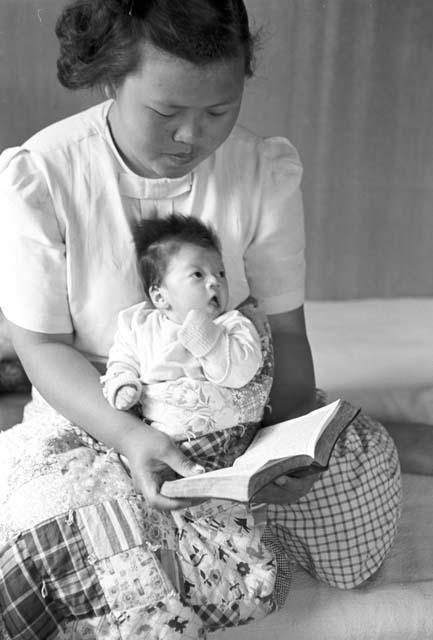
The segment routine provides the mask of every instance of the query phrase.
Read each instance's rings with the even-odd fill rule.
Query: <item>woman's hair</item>
[[[218,237],[212,229],[194,217],[189,217],[174,213],[165,218],[143,219],[133,227],[133,236],[137,258],[138,268],[142,283],[147,297],[149,297],[149,289],[153,286],[161,286],[170,258],[177,253],[182,246],[187,243],[215,251],[221,255],[221,247]]]
[[[60,54],[57,61],[58,77],[62,85],[70,89],[89,88],[115,88],[120,85],[127,75],[137,68],[143,56],[143,43],[148,42],[167,53],[184,59],[199,66],[221,60],[244,56],[246,76],[252,76],[254,47],[257,36],[253,36],[250,31],[247,12],[243,0],[76,0],[65,7],[57,22],[56,32],[60,45]]]

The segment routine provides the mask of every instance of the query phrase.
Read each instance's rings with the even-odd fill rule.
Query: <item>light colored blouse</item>
[[[26,329],[46,333],[73,333],[76,348],[92,359],[106,358],[114,337],[118,312],[142,300],[143,293],[135,262],[131,225],[142,217],[163,216],[174,211],[195,216],[213,227],[220,237],[230,292],[229,308],[235,308],[251,293],[269,315],[300,307],[304,300],[304,233],[302,199],[300,189],[302,167],[295,148],[284,138],[261,139],[237,125],[223,145],[188,175],[174,179],[149,179],[138,176],[127,167],[116,150],[108,128],[107,115],[112,101],[107,101],[52,125],[38,133],[21,146],[5,150],[0,157],[0,307],[10,321]]]

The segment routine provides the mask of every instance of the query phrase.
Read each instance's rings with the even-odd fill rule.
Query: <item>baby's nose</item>
[[[214,275],[210,275],[208,279],[208,285],[214,287],[218,287],[220,286],[220,282],[218,277]]]

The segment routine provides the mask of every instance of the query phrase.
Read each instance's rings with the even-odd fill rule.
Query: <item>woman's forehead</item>
[[[147,99],[175,106],[186,106],[202,104],[206,106],[233,102],[239,99],[242,94],[245,76],[244,71],[244,60],[240,58],[220,60],[199,66],[188,61],[168,54],[150,45],[146,45],[143,49],[142,62],[135,72],[126,81],[134,89],[145,95]]]

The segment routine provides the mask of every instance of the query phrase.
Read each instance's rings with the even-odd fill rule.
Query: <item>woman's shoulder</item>
[[[106,114],[109,105],[108,101],[90,108],[52,124],[38,132],[21,145],[5,149],[0,155],[0,176],[2,188],[18,189],[23,196],[30,191],[46,192],[47,185],[54,180],[66,183],[69,179],[71,170],[75,163],[79,167],[79,157],[89,152],[89,139],[102,139],[105,130]]]
[[[237,125],[223,145],[217,150],[212,168],[214,174],[227,189],[233,188],[237,192],[241,191],[245,197],[260,198],[260,194],[264,189],[272,191],[280,185],[287,189],[292,190],[299,185],[302,175],[302,164],[295,146],[286,137],[262,137],[253,133],[241,125]]]
[[[37,206],[41,203],[49,200],[48,192],[49,192],[47,176],[39,157],[23,147],[12,147],[4,150],[0,155],[0,196],[2,204],[6,205],[2,214],[12,210],[25,202],[30,206]],[[14,207],[6,206],[13,203]]]
[[[67,149],[76,144],[95,136],[98,137],[103,136],[105,130],[106,116],[111,101],[106,101],[96,105],[51,124],[30,137],[22,146],[23,148],[43,154],[55,151],[61,149]]]
[[[228,158],[234,158],[243,157],[246,161],[255,162],[262,160],[263,162],[276,160],[283,158],[287,163],[291,163],[297,166],[302,166],[296,147],[285,137],[281,136],[263,137],[252,132],[242,125],[238,124],[234,128],[226,141],[220,148],[221,153]]]

